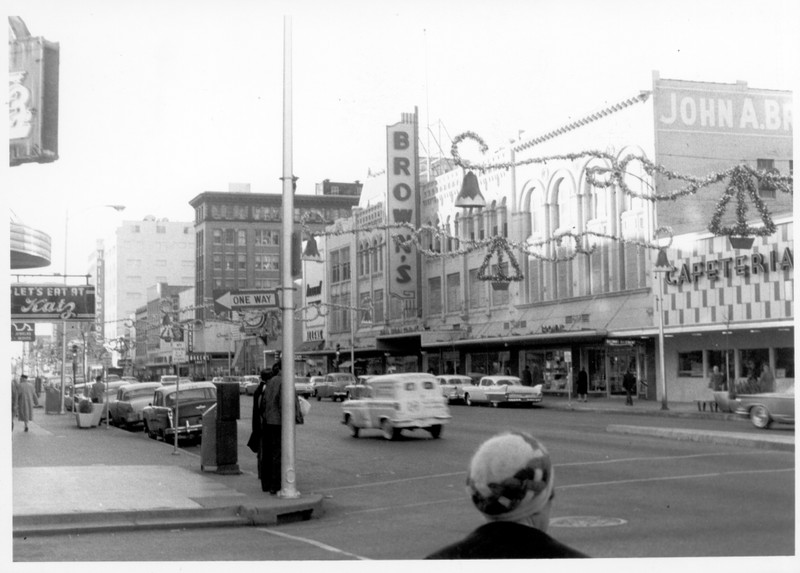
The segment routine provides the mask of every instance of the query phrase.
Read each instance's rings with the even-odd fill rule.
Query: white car
[[[435,377],[440,387],[443,396],[451,403],[457,401],[464,401],[464,394],[472,385],[472,378],[465,375],[440,375]]]
[[[514,376],[497,375],[482,377],[476,386],[472,386],[464,390],[464,402],[469,406],[477,404],[491,404],[494,408],[502,404],[522,404],[533,405],[542,401],[542,385],[524,386],[519,378]]]
[[[342,405],[343,416],[342,423],[349,427],[354,438],[358,436],[362,429],[379,429],[386,440],[398,439],[402,430],[422,429],[430,433],[434,439],[440,438],[443,427],[451,418],[447,404],[434,377],[425,373],[399,373],[373,376],[364,385],[364,391],[358,399],[344,401]]]

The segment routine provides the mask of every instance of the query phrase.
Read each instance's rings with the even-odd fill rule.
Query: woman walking
[[[33,420],[33,410],[34,406],[38,406],[38,400],[34,387],[29,381],[27,375],[20,375],[20,382],[17,389],[18,396],[17,401],[18,416],[20,421],[24,423],[24,431],[27,432],[29,431],[28,423]]]

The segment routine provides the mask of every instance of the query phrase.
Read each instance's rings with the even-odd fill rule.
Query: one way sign
[[[215,305],[216,312],[222,312],[247,308],[255,308],[278,307],[278,298],[276,290],[235,290],[231,291],[214,291]]]

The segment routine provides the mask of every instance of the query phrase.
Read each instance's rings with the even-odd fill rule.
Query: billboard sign
[[[9,42],[9,128],[10,166],[33,162],[44,163],[58,160],[59,43],[50,42],[40,37],[33,37],[20,33],[20,36]]]
[[[95,287],[90,285],[72,286],[65,285],[29,284],[13,284],[11,288],[11,320],[23,322],[85,321],[93,321],[95,317]]]
[[[22,323],[12,322],[11,327],[11,341],[31,342],[35,341],[35,323],[29,322]]]

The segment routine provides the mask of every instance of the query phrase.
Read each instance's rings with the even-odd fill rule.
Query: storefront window
[[[470,373],[477,373],[487,375],[497,375],[505,373],[506,368],[510,368],[510,352],[504,350],[503,352],[481,353],[473,353],[468,356],[469,361],[468,366]]]
[[[691,351],[693,352],[678,353],[678,377],[703,377],[703,372],[702,351]]]
[[[778,378],[794,378],[794,348],[775,348],[775,376]]]
[[[725,374],[726,370],[726,363],[728,368],[726,379],[731,379],[735,378],[734,373],[735,360],[734,357],[733,350],[727,351],[728,356],[726,361],[726,351],[708,350],[708,374],[710,374],[714,366],[718,366],[721,373]]]
[[[744,349],[740,350],[740,371],[737,377],[752,379],[757,379],[762,371],[764,364],[769,365],[769,350],[766,348],[758,349]]]

